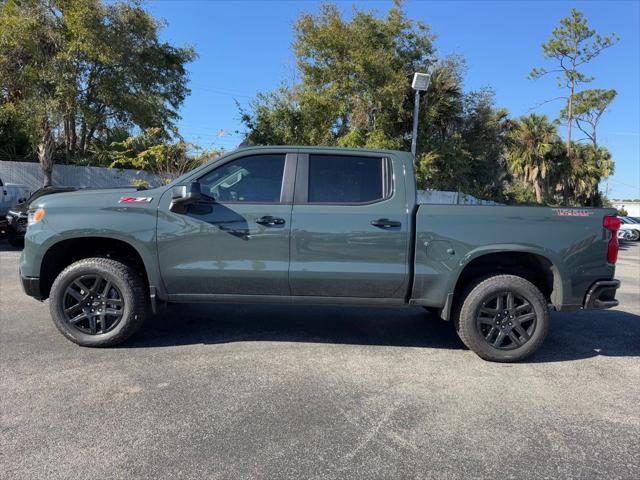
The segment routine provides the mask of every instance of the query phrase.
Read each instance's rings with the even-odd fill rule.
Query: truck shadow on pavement
[[[149,319],[139,333],[120,347],[127,348],[142,348],[202,344],[216,344],[236,342],[292,342],[428,348],[459,350],[467,349],[458,338],[450,322],[445,322],[419,308],[382,308],[270,305],[170,305],[158,315]],[[623,357],[640,357],[640,316],[620,310],[553,313],[550,332],[541,349],[524,362],[529,363],[562,362],[600,356]]]
[[[22,247],[14,247],[9,244],[4,238],[0,238],[0,252],[14,252],[14,251],[18,252],[22,251]]]
[[[156,347],[195,344],[213,344],[249,341],[318,343],[461,349],[465,348],[450,324],[430,315],[423,308],[390,308],[274,305],[270,304],[252,305],[220,304],[216,305],[194,304],[170,304],[157,315],[149,319],[135,337],[121,346],[128,347]]]

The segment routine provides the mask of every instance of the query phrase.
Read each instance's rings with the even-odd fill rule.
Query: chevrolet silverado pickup
[[[301,147],[254,147],[239,149],[198,168],[163,187],[142,191],[132,189],[79,191],[40,197],[31,205],[20,270],[24,292],[40,300],[49,299],[50,312],[57,329],[70,340],[84,346],[113,346],[131,336],[160,304],[168,302],[272,302],[317,305],[421,306],[453,323],[463,343],[485,360],[508,362],[522,359],[539,349],[549,328],[549,310],[603,309],[618,305],[614,295],[620,283],[614,279],[619,222],[613,209],[418,204],[412,154],[396,151]]]

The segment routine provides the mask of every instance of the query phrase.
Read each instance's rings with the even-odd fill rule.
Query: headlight
[[[39,209],[33,210],[29,210],[28,215],[28,223],[27,221],[28,226],[30,226],[40,221],[44,218],[45,214],[45,210],[40,208]]]

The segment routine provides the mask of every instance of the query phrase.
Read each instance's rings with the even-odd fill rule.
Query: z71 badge
[[[120,198],[119,203],[149,203],[151,202],[153,197],[140,197],[126,196]]]
[[[592,216],[593,212],[589,210],[579,209],[556,208],[552,210],[559,216],[581,217],[585,217]]]

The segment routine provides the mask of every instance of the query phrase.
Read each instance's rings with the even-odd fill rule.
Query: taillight
[[[608,263],[614,264],[617,260],[619,247],[617,234],[620,227],[621,223],[620,219],[616,216],[605,216],[603,220],[603,227],[611,232],[611,237],[608,244],[607,257]]]

